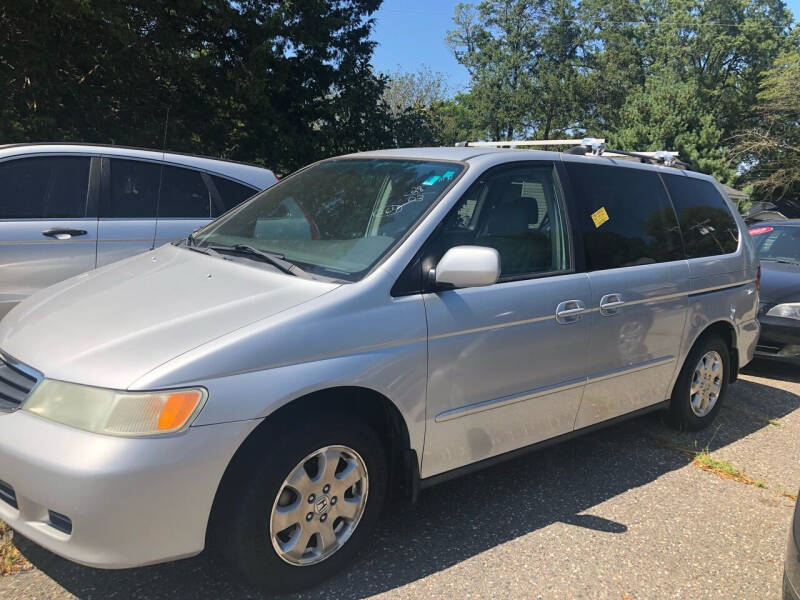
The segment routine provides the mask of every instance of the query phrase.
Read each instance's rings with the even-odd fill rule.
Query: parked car
[[[749,232],[755,243],[760,260],[762,273],[759,312],[761,331],[756,353],[760,357],[800,364],[800,220],[787,220],[774,222],[760,223],[756,226],[751,226]]]
[[[791,526],[784,565],[782,596],[783,600],[800,600],[800,504],[796,503]]]
[[[463,148],[374,151],[321,161],[290,176],[183,240],[87,273],[37,293],[11,311],[0,324],[0,408],[0,517],[26,537],[75,562],[106,568],[131,567],[197,554],[210,539],[235,568],[267,589],[299,589],[341,571],[372,532],[384,502],[535,448],[635,415],[665,408],[679,428],[703,428],[713,421],[740,366],[750,362],[758,335],[757,259],[751,238],[712,177],[665,167],[548,152]],[[314,235],[298,235],[301,213]]]
[[[0,146],[0,318],[20,301],[36,291],[75,275],[185,236],[254,194],[274,184],[277,178],[269,170],[233,162],[157,151],[107,146],[60,144],[19,144]]]

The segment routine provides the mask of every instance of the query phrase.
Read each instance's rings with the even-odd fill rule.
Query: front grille
[[[10,412],[16,410],[25,400],[42,377],[37,376],[34,371],[1,354],[0,355],[0,412]]]
[[[16,509],[18,508],[16,495],[14,489],[8,484],[1,480],[0,481],[0,501],[2,501]]]

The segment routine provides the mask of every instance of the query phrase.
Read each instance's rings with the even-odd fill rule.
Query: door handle
[[[555,315],[556,321],[561,324],[567,324],[576,322],[582,318],[582,314],[585,310],[585,303],[579,300],[567,300],[558,304]]]
[[[42,231],[43,236],[52,237],[61,240],[71,239],[73,237],[85,235],[88,234],[86,230],[63,228],[53,228]]]
[[[618,309],[623,306],[625,302],[621,295],[617,293],[613,293],[602,296],[599,305],[601,315],[606,316],[612,316],[618,313]]]

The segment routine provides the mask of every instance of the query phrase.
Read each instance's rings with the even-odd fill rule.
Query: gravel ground
[[[800,368],[754,362],[734,385],[714,427],[697,434],[677,433],[663,424],[658,414],[642,417],[424,491],[417,506],[390,506],[373,538],[353,569],[318,588],[291,598],[487,598],[644,600],[649,599],[778,599],[784,549],[794,502],[781,492],[796,493],[800,476]],[[179,562],[128,571],[100,571],[71,564],[17,536],[16,545],[36,568],[0,578],[0,598],[65,599],[191,598],[195,600],[265,598],[259,592],[238,582],[209,554]],[[714,457],[726,461],[766,487],[744,484],[700,469],[691,462],[691,453],[707,447]]]

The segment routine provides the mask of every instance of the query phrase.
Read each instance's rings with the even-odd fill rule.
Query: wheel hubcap
[[[345,446],[327,446],[310,454],[295,467],[284,481],[275,499],[270,516],[270,535],[273,547],[280,558],[292,565],[306,566],[322,562],[344,545],[356,528],[363,514],[367,499],[368,479],[365,463],[356,451]]]
[[[722,359],[718,352],[712,350],[705,353],[696,365],[690,387],[690,405],[694,414],[699,417],[706,416],[713,408],[718,400],[722,385],[723,377],[723,366]]]

